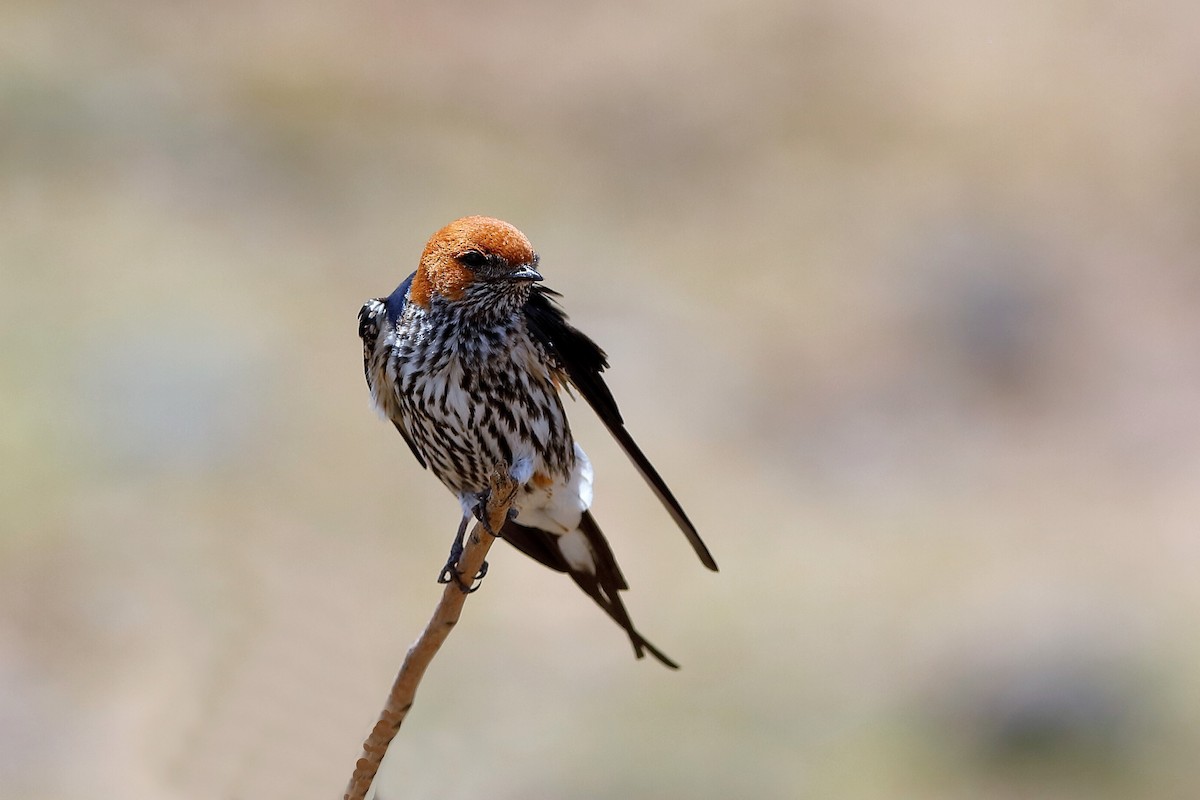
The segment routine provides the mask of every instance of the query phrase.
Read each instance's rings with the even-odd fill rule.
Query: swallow
[[[518,487],[508,518],[496,535],[545,566],[568,575],[628,636],[638,659],[648,653],[672,670],[679,666],[637,632],[619,593],[629,588],[611,547],[590,511],[593,499],[593,466],[572,434],[561,397],[563,392],[576,391],[592,408],[689,541],[703,565],[716,572],[717,564],[677,499],[629,433],[603,374],[609,365],[606,353],[590,338],[571,325],[558,300],[559,294],[543,285],[538,256],[523,233],[505,221],[471,215],[448,224],[429,239],[417,268],[390,295],[365,302],[358,317],[365,375],[375,409],[393,424],[421,466],[428,469],[458,498],[464,514],[441,581],[462,580],[455,569],[468,521],[483,514],[491,469],[503,464]]]

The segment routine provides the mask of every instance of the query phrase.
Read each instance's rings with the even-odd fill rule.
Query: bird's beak
[[[521,280],[539,282],[543,280],[541,274],[531,265],[521,265],[508,276],[512,280]]]

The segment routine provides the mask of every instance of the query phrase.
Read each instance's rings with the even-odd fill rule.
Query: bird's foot
[[[490,489],[478,493],[476,496],[476,503],[473,509],[474,515],[487,533],[496,538],[501,538],[501,533],[493,529],[488,518],[487,507],[491,494]],[[514,509],[510,506],[507,519],[515,518]]]
[[[481,588],[482,582],[488,571],[488,562],[484,561],[473,579],[473,585],[468,585],[462,578],[462,574],[457,568],[457,559],[447,562],[438,578],[438,583],[442,584],[455,583],[464,594],[473,593]]]
[[[470,515],[464,515],[457,532],[446,563],[439,574],[437,581],[441,584],[453,582],[465,593],[472,593],[480,588],[482,580],[487,573],[488,565],[486,561],[482,563],[478,572],[472,580],[473,587],[462,580],[462,574],[458,569],[458,563],[463,553],[466,528],[470,519]]]

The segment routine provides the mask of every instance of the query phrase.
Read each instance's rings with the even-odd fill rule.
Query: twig
[[[413,703],[415,695],[427,667],[459,619],[467,594],[454,582],[449,582],[431,619],[407,653],[378,720],[363,746],[363,755],[358,759],[343,800],[364,800],[390,743],[397,733]],[[486,512],[492,530],[499,530],[504,523],[517,488],[506,472],[498,468],[492,477]],[[468,579],[478,573],[494,539],[478,521],[468,537],[458,567],[460,574]]]

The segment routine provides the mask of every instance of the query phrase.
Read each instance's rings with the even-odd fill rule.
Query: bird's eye
[[[484,266],[487,262],[486,256],[478,250],[470,250],[458,256],[458,261],[464,265],[472,269],[476,269]]]

